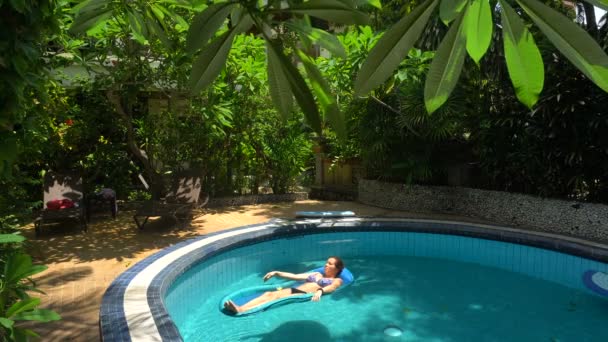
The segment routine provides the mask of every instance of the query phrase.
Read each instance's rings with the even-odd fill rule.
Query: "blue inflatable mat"
[[[349,217],[353,217],[357,215],[352,211],[296,211],[296,218],[328,218]]]
[[[309,301],[314,294],[315,293],[309,293],[297,294],[271,301],[263,304],[244,312],[238,313],[227,312],[224,308],[224,303],[229,300],[232,300],[235,304],[239,306],[243,305],[266,292],[271,291],[299,286],[303,282],[295,281],[287,281],[277,284],[256,286],[237,291],[226,296],[220,301],[219,306],[220,311],[233,316],[241,316],[253,314],[267,309],[271,307],[297,302]],[[343,283],[335,292],[339,291],[354,282],[354,277],[348,269],[344,268],[340,275]],[[319,272],[323,274],[324,267],[320,267],[305,273],[310,273]]]
[[[597,271],[591,270],[587,270],[583,275],[583,282],[585,286],[597,294],[604,296],[608,296],[608,273]]]

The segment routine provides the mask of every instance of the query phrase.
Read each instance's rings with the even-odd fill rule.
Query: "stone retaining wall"
[[[456,187],[407,185],[381,182],[370,180],[359,180],[358,199],[361,203],[375,206],[393,209],[418,212],[452,214],[480,218],[503,224],[560,234],[569,235],[593,241],[604,242],[608,241],[608,205],[542,198],[533,196],[503,192]]]
[[[354,186],[348,187],[344,186],[340,187],[324,186],[312,186],[310,190],[309,197],[311,199],[329,201],[355,201],[357,198],[357,188]]]
[[[214,198],[210,198],[208,203],[203,208],[213,208],[233,206],[249,205],[267,203],[290,202],[305,200],[309,200],[309,194],[305,192],[296,192],[298,193],[278,194],[271,194],[249,195],[225,197]],[[135,210],[143,205],[144,201],[118,201],[119,210]],[[200,199],[199,204],[204,200]]]
[[[289,202],[304,200],[308,200],[308,193],[304,192],[299,193],[277,194],[249,195],[229,197],[211,198],[206,207],[212,208],[232,206],[250,205],[266,203]]]

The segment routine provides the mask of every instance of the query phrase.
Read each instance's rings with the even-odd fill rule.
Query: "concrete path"
[[[117,276],[142,259],[164,248],[186,239],[221,230],[245,225],[265,222],[273,218],[293,218],[298,210],[351,210],[362,216],[425,218],[467,220],[471,219],[442,215],[425,215],[384,209],[363,205],[355,202],[301,201],[302,202],[256,205],[216,209],[204,209],[198,212],[190,227],[181,230],[169,220],[159,219],[147,224],[144,231],[138,231],[132,219],[133,212],[121,211],[115,221],[107,216],[93,217],[88,233],[81,233],[78,227],[69,225],[45,228],[39,239],[34,239],[33,227],[26,227],[24,233],[29,240],[29,250],[37,263],[46,264],[49,269],[36,277],[38,287],[47,293],[42,296],[43,306],[57,311],[62,317],[62,321],[30,326],[42,336],[42,341],[99,341],[98,315],[102,296],[106,289]]]

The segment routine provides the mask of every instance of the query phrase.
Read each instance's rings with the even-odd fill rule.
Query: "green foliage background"
[[[215,196],[255,193],[264,185],[276,192],[289,191],[312,165],[310,130],[302,112],[294,109],[289,119],[275,111],[270,98],[264,41],[252,34],[236,36],[219,77],[203,92],[192,96],[187,85],[195,57],[186,50],[188,23],[206,6],[165,2],[135,3],[112,2],[112,15],[85,35],[76,36],[68,34],[76,12],[69,1],[23,2],[12,22],[3,17],[5,53],[2,86],[7,106],[3,106],[3,174],[0,182],[7,191],[0,195],[3,214],[27,214],[30,209],[41,205],[39,195],[41,174],[46,170],[78,169],[84,176],[91,192],[103,186],[115,188],[121,198],[139,198],[142,190],[136,175],[148,173],[129,147],[129,124],[138,148],[144,150],[161,179],[177,169],[196,166],[204,171],[206,191]],[[545,89],[532,111],[519,103],[504,63],[503,36],[496,23],[491,46],[479,65],[467,59],[460,81],[446,103],[433,114],[426,113],[424,86],[434,53],[448,29],[438,15],[431,18],[423,35],[387,81],[366,98],[355,97],[353,80],[382,33],[419,5],[418,1],[382,1],[382,9],[367,5],[372,25],[352,28],[337,36],[345,51],[330,57],[324,54],[314,60],[345,117],[348,139],[340,139],[333,124],[323,123],[323,132],[330,156],[337,161],[360,159],[369,178],[430,184],[447,184],[451,168],[463,167],[473,175],[466,185],[541,195],[606,202],[606,112],[601,106],[607,95],[565,60],[533,25],[530,30],[542,52],[546,73]],[[57,71],[75,65],[81,66],[96,76],[69,80],[70,87]],[[130,118],[121,117],[105,92],[118,91]],[[281,30],[286,53],[298,48],[298,36]],[[167,100],[170,106],[158,114],[149,113],[148,99]],[[604,19],[594,37],[605,50],[608,30]],[[138,25],[137,13],[152,16],[146,27]],[[571,10],[553,1],[551,5],[571,17]],[[19,40],[14,40],[16,30],[32,29]],[[155,8],[175,15],[165,22]],[[500,12],[495,13],[494,23],[500,22]],[[53,77],[43,71],[52,67]],[[518,14],[523,10],[511,2]],[[335,49],[335,41],[324,45]]]
[[[311,183],[313,136],[336,162],[361,161],[367,178],[399,182],[448,185],[455,169],[468,175],[459,185],[553,197],[608,203],[608,125],[605,53],[608,47],[608,23],[605,17],[596,25],[574,24],[574,11],[561,1],[402,1],[289,1],[291,7],[281,10],[281,1],[220,3],[199,1],[163,0],[130,1],[0,0],[0,229],[0,280],[11,283],[0,291],[0,330],[3,338],[20,340],[33,333],[12,325],[21,318],[20,307],[28,307],[27,316],[43,322],[60,318],[55,313],[36,309],[40,301],[26,294],[31,275],[41,271],[24,252],[18,228],[42,202],[41,178],[46,170],[76,170],[84,176],[89,194],[107,186],[116,190],[120,199],[134,200],[162,195],[164,183],[174,171],[195,167],[203,172],[205,192],[213,196],[256,194],[263,189],[282,194]],[[143,173],[154,188],[145,192],[137,177]],[[404,60],[385,53],[396,46]],[[152,99],[168,104],[159,110],[150,105]],[[590,5],[577,2],[582,17]],[[415,25],[401,18],[414,12]],[[79,76],[69,75],[74,68],[84,72]],[[429,12],[416,11],[417,6],[428,6]],[[335,36],[325,31],[330,29],[344,32]],[[469,12],[481,20],[467,18]],[[516,63],[521,55],[527,63]],[[606,7],[605,0],[593,2]]]

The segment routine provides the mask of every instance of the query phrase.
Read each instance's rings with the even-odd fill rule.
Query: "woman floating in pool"
[[[290,280],[305,281],[304,283],[296,287],[283,289],[264,293],[260,296],[240,306],[236,305],[233,301],[229,300],[224,303],[224,308],[229,311],[236,313],[244,312],[261,305],[278,299],[305,293],[315,293],[312,297],[312,301],[319,301],[322,295],[333,292],[342,285],[343,281],[339,276],[344,268],[344,262],[338,257],[333,256],[328,258],[325,265],[323,274],[319,272],[296,274],[286,272],[272,271],[266,274],[263,278],[264,282],[275,276]]]

